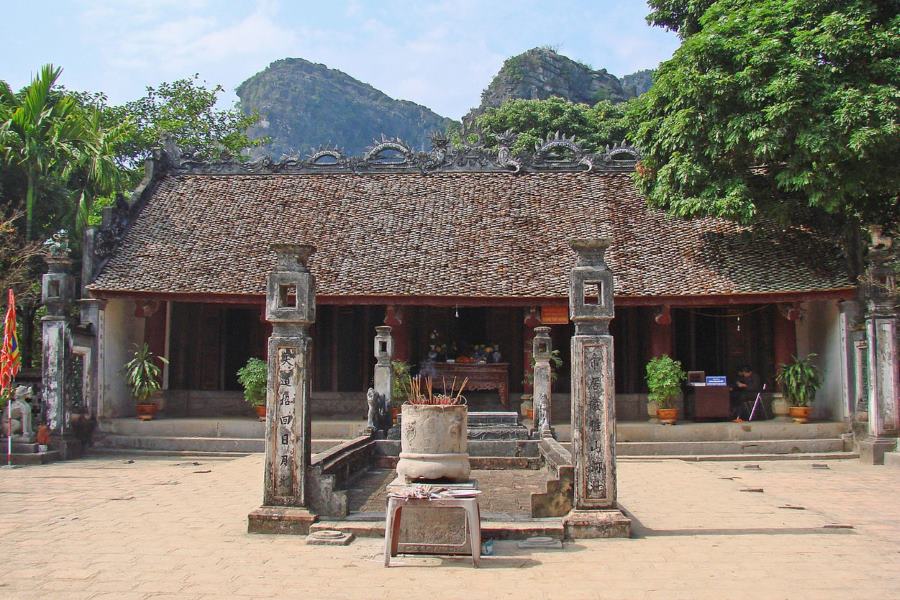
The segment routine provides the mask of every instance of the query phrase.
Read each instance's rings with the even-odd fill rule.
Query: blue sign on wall
[[[727,377],[723,375],[721,376],[706,376],[705,380],[707,386],[727,386]]]

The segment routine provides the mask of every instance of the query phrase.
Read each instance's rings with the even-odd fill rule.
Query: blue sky
[[[396,0],[281,0],[50,0],[43,2],[5,0],[0,28],[3,50],[0,60],[0,76],[18,90],[44,62],[64,67],[62,83],[71,89],[105,91],[114,104],[140,97],[145,87],[197,73],[210,84],[222,84],[227,91],[224,102],[235,102],[234,87],[275,60],[286,57],[300,57],[341,70],[395,97],[419,102],[447,117],[458,118],[479,102],[480,94],[506,58],[536,46],[551,45],[567,56],[619,75],[654,66],[671,56],[679,42],[674,34],[645,25],[646,5],[638,0],[519,1],[515,0],[441,0],[416,2]]]

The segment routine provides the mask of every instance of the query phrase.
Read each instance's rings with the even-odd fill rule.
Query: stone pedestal
[[[872,436],[861,439],[858,443],[860,461],[865,464],[878,465],[883,465],[885,454],[897,449],[897,438]]]
[[[276,244],[271,247],[277,253],[277,267],[268,277],[266,318],[274,327],[268,343],[268,373],[264,491],[264,506],[249,514],[248,531],[258,533],[288,533],[305,535],[316,518],[307,508],[306,485],[305,479],[311,456],[310,419],[310,358],[313,344],[307,329],[315,320],[315,280],[308,268],[307,261],[315,251],[315,246],[295,244]]]
[[[466,537],[464,510],[460,508],[445,508],[408,506],[403,508],[400,533],[400,553],[409,554],[429,554],[438,552],[442,554],[471,554],[471,547]],[[437,484],[441,487],[452,489],[478,489],[477,480]],[[398,477],[387,486],[388,492],[396,488],[409,486],[402,477]],[[442,545],[460,546],[465,540],[465,545],[449,551]]]
[[[552,401],[552,371],[550,361],[552,349],[552,341],[550,337],[550,328],[546,326],[541,326],[534,329],[535,335],[533,339],[533,350],[532,355],[534,360],[533,377],[534,421],[535,431],[539,437],[553,437],[551,411]]]
[[[566,539],[617,538],[629,538],[631,533],[631,521],[619,509],[599,510],[574,510],[569,512],[563,519],[563,523]]]
[[[574,537],[611,537],[630,534],[630,522],[617,508],[615,437],[615,393],[613,359],[614,355],[613,339],[609,332],[609,323],[614,316],[613,295],[613,277],[603,257],[610,241],[604,239],[572,240],[571,245],[577,256],[576,267],[571,271],[569,297],[571,319],[575,324],[575,334],[571,341],[572,373],[572,452],[575,480],[574,509],[567,518],[567,529]]]

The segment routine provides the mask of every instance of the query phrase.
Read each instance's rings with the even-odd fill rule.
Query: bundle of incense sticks
[[[468,377],[464,379],[458,389],[456,387],[456,380],[455,376],[451,384],[450,390],[448,393],[445,378],[443,381],[443,393],[434,393],[433,379],[430,376],[423,379],[418,375],[409,379],[409,385],[410,393],[408,403],[418,405],[437,405],[448,406],[465,404],[466,400],[462,393],[468,381]]]

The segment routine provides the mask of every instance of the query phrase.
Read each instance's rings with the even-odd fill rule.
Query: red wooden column
[[[393,360],[408,362],[410,358],[410,332],[407,320],[406,312],[402,307],[391,305],[386,307],[384,324],[391,327],[391,334],[393,338]]]
[[[524,327],[523,332],[523,370],[526,375],[532,368],[531,364],[533,351],[533,341],[535,334],[534,329],[542,324],[540,316],[540,309],[532,307],[528,311],[523,322]],[[526,379],[523,385],[524,393],[531,394],[533,390],[532,384]]]
[[[650,339],[648,359],[663,355],[672,356],[673,350],[673,338],[671,313],[669,305],[662,305],[655,313],[649,322],[649,333]]]
[[[779,305],[774,317],[773,330],[773,350],[776,373],[780,371],[780,365],[791,362],[792,358],[797,353],[796,330],[795,322],[799,316],[799,310],[792,305]]]

